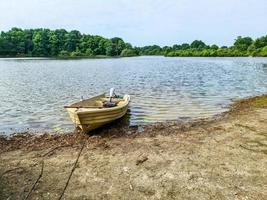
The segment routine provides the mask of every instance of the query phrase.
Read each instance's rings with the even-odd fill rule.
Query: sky
[[[0,31],[6,31],[13,27],[26,28],[48,28],[52,29],[63,28],[67,30],[78,30],[82,33],[94,35],[100,35],[109,38],[117,36],[121,38],[135,46],[141,46],[155,44],[162,46],[185,43],[190,43],[196,39],[200,39],[209,44],[227,45],[232,45],[236,36],[248,36],[255,38],[260,36],[267,35],[267,0],[0,0]]]

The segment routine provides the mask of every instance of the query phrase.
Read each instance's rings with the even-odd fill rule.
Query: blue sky
[[[53,29],[62,28],[69,30],[77,29],[83,33],[105,36],[109,38],[116,36],[122,37],[126,41],[138,46],[153,44],[157,44],[162,46],[167,45],[179,44],[185,42],[189,43],[196,39],[200,39],[204,41],[208,44],[231,45],[238,35],[256,37],[267,35],[267,0],[127,0],[22,0],[0,0],[0,30],[8,31],[11,27],[32,28],[44,27]]]

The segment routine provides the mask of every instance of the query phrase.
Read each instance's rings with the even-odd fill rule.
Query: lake
[[[128,113],[129,125],[139,125],[170,120],[187,120],[213,116],[225,111],[233,101],[242,98],[267,93],[267,58],[174,58],[154,56],[155,57],[139,57],[108,59],[55,60],[51,59],[0,59],[0,133],[7,134],[28,130],[33,131],[72,131],[74,126],[68,117],[67,113],[63,106],[80,100],[81,96],[85,98],[107,91],[113,86],[119,94],[130,94],[132,99]]]

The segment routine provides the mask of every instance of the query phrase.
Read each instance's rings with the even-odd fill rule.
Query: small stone
[[[148,160],[148,157],[146,156],[141,156],[141,157],[137,159],[136,164],[137,165],[139,165],[143,163]]]

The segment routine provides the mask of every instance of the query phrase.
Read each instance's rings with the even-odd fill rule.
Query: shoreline
[[[205,117],[197,119],[192,119],[188,121],[184,121],[170,120],[163,122],[157,122],[140,126],[131,126],[125,125],[121,122],[119,120],[114,123],[108,124],[103,127],[93,131],[87,134],[81,134],[76,128],[72,131],[64,132],[42,131],[42,132],[37,131],[37,132],[26,131],[16,132],[8,134],[0,134],[0,140],[11,140],[17,137],[21,138],[28,137],[32,137],[37,138],[46,135],[58,137],[64,137],[64,136],[68,137],[71,135],[82,135],[86,137],[92,137],[97,136],[105,138],[128,137],[136,137],[136,135],[141,135],[139,136],[145,135],[148,130],[156,131],[157,128],[160,127],[162,128],[171,126],[184,127],[191,127],[218,122],[243,113],[251,109],[264,106],[265,106],[265,103],[267,108],[267,93],[262,95],[249,97],[234,101],[233,103],[229,105],[229,109],[226,111],[215,115],[210,117]],[[124,132],[117,135],[117,131]],[[260,105],[255,105],[257,103]],[[141,130],[138,129],[141,128]]]
[[[168,122],[144,126],[143,131],[137,128],[113,127],[100,130],[93,136],[81,134],[45,134],[41,135],[19,134],[10,138],[0,137],[0,197],[15,199],[29,195],[32,199],[40,198],[45,199],[57,199],[61,195],[67,199],[118,199],[122,198],[131,199],[205,199],[209,198],[216,199],[265,199],[267,195],[265,186],[267,182],[267,169],[266,165],[267,147],[267,95],[262,95],[241,100],[233,103],[229,111],[210,119],[203,119],[188,123]]]
[[[111,56],[101,55],[98,55],[94,56],[69,56],[63,57],[65,56],[53,57],[45,57],[35,56],[37,57],[31,56],[0,56],[0,59],[42,59],[61,60],[70,60],[89,59],[117,59],[122,58],[141,57],[147,57],[145,56],[157,57],[176,58],[266,58],[267,56],[253,56],[249,55],[239,56],[192,56],[177,56],[159,55],[144,55],[126,56]]]
[[[124,58],[121,56],[113,56],[98,55],[94,56],[59,56],[54,57],[38,56],[9,56],[1,57],[0,55],[0,58],[15,59],[43,59],[60,60],[70,60],[87,59],[102,59],[119,58]]]
[[[172,127],[179,130],[184,131],[190,130],[190,128],[198,126],[212,125],[214,123],[219,122],[224,120],[228,120],[250,110],[258,107],[267,106],[267,94],[264,95],[248,97],[243,99],[237,100],[232,103],[227,111],[220,113],[208,118],[192,119],[188,121],[181,121],[171,120],[163,122],[158,122],[150,124],[139,126],[135,126],[131,127],[127,125],[121,124],[112,123],[93,131],[88,134],[84,134],[75,129],[73,131],[65,132],[51,132],[53,131],[33,132],[28,131],[20,132],[16,132],[6,135],[4,134],[0,135],[0,154],[3,150],[5,145],[9,145],[13,146],[12,150],[27,148],[28,142],[26,146],[24,145],[12,144],[12,141],[20,142],[31,139],[33,143],[38,142],[41,140],[48,140],[48,138],[52,140],[57,139],[63,140],[67,139],[76,140],[82,142],[80,139],[88,139],[92,138],[97,137],[105,139],[116,138],[134,138],[139,136],[150,137],[154,137],[163,133],[155,133],[160,130]],[[45,144],[45,148],[49,147],[49,144],[47,147]],[[166,133],[162,134],[166,136]],[[3,145],[3,140],[5,144]]]

